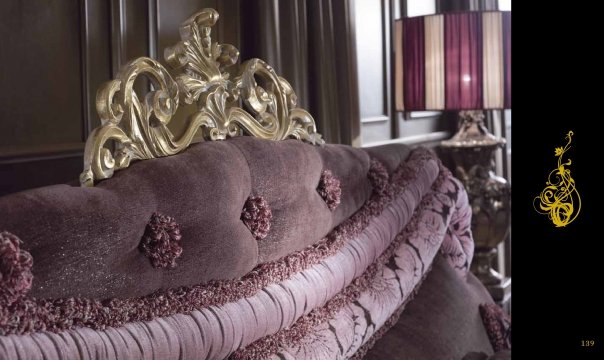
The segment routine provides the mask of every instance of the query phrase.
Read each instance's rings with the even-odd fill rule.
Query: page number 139
[[[584,347],[593,347],[595,345],[595,341],[593,340],[581,340],[581,346]]]

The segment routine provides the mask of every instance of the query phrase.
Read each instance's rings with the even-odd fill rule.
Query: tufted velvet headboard
[[[213,44],[208,34],[218,15],[208,8],[186,20],[181,29],[182,41],[166,51],[166,61],[175,69],[173,76],[157,61],[145,58],[134,60],[98,92],[97,109],[104,124],[89,135],[80,187],[67,185],[50,186],[0,197],[0,359],[317,359],[360,358],[398,318],[419,289],[437,256],[460,281],[465,282],[474,250],[466,192],[431,150],[396,145],[365,149],[323,143],[310,114],[296,107],[293,89],[266,64],[256,59],[243,63],[239,75],[230,78],[223,69],[235,63],[238,53],[232,46]],[[193,104],[196,108],[179,138],[166,126],[181,104]],[[149,94],[139,97],[132,87],[137,75],[149,76],[155,86]],[[492,351],[483,332],[471,338],[473,350]],[[196,134],[207,141],[191,145]]]
[[[241,136],[227,141],[199,143],[180,155],[139,162],[92,188],[57,185],[6,196],[0,202],[0,229],[18,234],[35,260],[32,296],[50,298],[83,296],[97,298],[142,296],[160,288],[197,284],[211,280],[239,278],[261,263],[272,261],[317,242],[337,225],[357,211],[369,198],[371,187],[367,175],[370,161],[367,153],[359,149],[336,145],[317,147],[294,140],[277,142]],[[179,227],[181,253],[173,269],[156,268],[140,248],[140,243],[154,213],[171,217]],[[247,199],[261,197],[271,212],[270,229],[263,238],[256,240],[253,233],[241,219]],[[328,170],[338,180],[341,193],[338,206],[331,211],[318,190],[324,170]]]

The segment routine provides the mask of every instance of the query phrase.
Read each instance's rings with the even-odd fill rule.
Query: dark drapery
[[[265,60],[282,76],[290,82],[298,97],[298,105],[309,110],[315,119],[319,131],[329,143],[351,144],[359,132],[358,95],[354,38],[354,29],[351,22],[353,14],[349,0],[247,0],[241,2],[241,59],[247,59],[257,57]]]

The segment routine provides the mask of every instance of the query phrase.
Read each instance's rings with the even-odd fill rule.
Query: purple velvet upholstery
[[[383,164],[386,168],[389,174],[392,174],[399,165],[406,160],[409,155],[411,148],[397,144],[391,144],[375,147],[366,148],[365,151],[373,158],[377,160]]]
[[[129,169],[117,172],[113,178],[101,182],[92,189],[60,185],[45,187],[0,198],[0,231],[5,230],[17,235],[23,242],[23,248],[31,253],[35,260],[33,287],[29,295],[37,297],[59,297],[82,296],[100,299],[146,295],[157,289],[196,284],[210,280],[239,278],[259,263],[274,260],[318,241],[337,225],[357,211],[369,197],[371,189],[368,179],[369,157],[363,150],[332,144],[321,148],[293,140],[277,142],[241,137],[222,142],[198,143],[180,155],[134,163]],[[178,259],[176,269],[155,269],[138,248],[150,218],[155,211],[171,217],[180,225],[182,253]],[[266,237],[257,242],[239,217],[248,196],[263,196],[272,210],[271,228]],[[340,205],[332,213],[316,190],[321,174],[327,168],[341,181],[342,192]]]
[[[275,339],[281,347],[276,354],[272,354],[272,359],[333,359],[362,358],[367,348],[372,347],[374,338],[382,331],[388,330],[389,322],[396,320],[419,287],[422,280],[428,273],[434,258],[438,253],[448,231],[455,206],[460,198],[468,198],[459,182],[441,171],[439,176],[440,180],[435,182],[431,191],[426,194],[403,232],[394,239],[373,265],[373,271],[369,270],[368,278],[355,279],[356,285],[344,303],[337,305],[338,298],[331,306],[336,308],[321,323],[313,318],[313,325],[303,339],[279,341],[279,336]],[[245,359],[255,358],[251,356]]]
[[[419,174],[418,180],[412,183],[378,216],[371,220],[366,228],[336,253],[315,266],[296,274],[286,281],[269,285],[255,295],[238,301],[202,309],[186,314],[179,314],[146,322],[130,323],[118,328],[109,328],[104,331],[96,331],[86,328],[81,328],[58,333],[35,333],[27,335],[0,337],[0,356],[18,357],[15,347],[23,349],[20,358],[37,358],[35,354],[43,351],[35,340],[41,338],[58,345],[45,351],[48,359],[62,359],[63,354],[77,354],[84,359],[96,357],[86,355],[106,352],[119,354],[115,358],[120,359],[143,358],[179,359],[178,354],[197,354],[186,358],[196,358],[222,359],[239,347],[243,347],[292,325],[303,316],[322,306],[352,283],[354,278],[361,276],[409,222],[414,210],[437,175],[437,166],[433,162]]]
[[[238,149],[228,142],[201,143],[176,156],[139,162],[92,188],[73,187],[65,185],[50,186],[19,193],[0,198],[0,228],[16,235],[24,242],[23,247],[31,253],[34,259],[32,296],[56,298],[74,296],[83,296],[96,298],[125,297],[147,294],[157,289],[195,283],[205,280],[238,277],[249,271],[256,265],[258,257],[257,245],[250,232],[240,219],[243,204],[251,192],[250,178],[245,158]],[[179,266],[170,270],[154,268],[138,248],[150,218],[155,211],[174,218],[180,226],[182,254],[178,259]]]
[[[315,359],[360,357],[394,323],[427,275],[439,251],[460,280],[466,278],[473,251],[468,200],[462,185],[425,149],[410,150],[402,145],[364,150],[335,145],[316,147],[297,141],[274,142],[242,137],[223,142],[197,144],[178,156],[137,163],[91,190],[57,185],[0,198],[0,229],[12,232],[22,240],[21,249],[33,255],[33,288],[10,306],[0,304],[0,335],[0,358],[31,359],[220,359],[230,356],[234,359],[286,358]]]

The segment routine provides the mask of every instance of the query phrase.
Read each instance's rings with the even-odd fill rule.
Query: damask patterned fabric
[[[471,232],[471,221],[472,211],[467,196],[458,196],[449,226],[448,226],[442,246],[441,251],[447,258],[459,275],[465,278],[472,260],[474,251],[474,244]],[[447,169],[441,169],[442,172]]]
[[[506,350],[511,350],[511,317],[504,312],[502,308],[495,304],[490,303],[480,304],[480,313],[482,317],[484,325],[492,345],[495,351]]]
[[[405,308],[400,317],[387,332],[377,337],[377,341],[363,358],[367,360],[406,360],[461,359],[469,352],[479,352],[490,355],[494,353],[478,310],[479,304],[492,301],[490,294],[478,279],[470,271],[465,279],[460,277],[444,256],[439,255],[434,260],[431,271],[422,284],[415,297]]]
[[[441,179],[424,198],[407,227],[392,243],[394,251],[378,265],[377,272],[367,287],[353,300],[343,306],[340,311],[313,328],[304,339],[284,345],[278,353],[273,355],[271,359],[336,359],[361,358],[365,350],[361,348],[389,321],[397,322],[391,318],[393,314],[400,314],[426,275],[447,234],[456,205],[465,203],[459,198],[466,197],[462,185],[450,176],[443,176],[446,172],[441,171]],[[456,232],[462,241],[472,241],[468,222],[462,233]],[[360,354],[354,355],[360,350]]]
[[[346,185],[357,184],[357,192],[363,189],[361,177],[371,184],[373,194],[353,215],[346,218],[320,241],[304,240],[306,248],[281,247],[268,258],[287,249],[286,256],[261,263],[239,279],[214,281],[189,286],[160,289],[149,295],[100,300],[83,298],[69,299],[38,299],[27,296],[9,307],[0,308],[0,359],[222,359],[228,357],[235,359],[289,358],[302,359],[342,359],[361,356],[380,334],[396,319],[428,273],[435,256],[440,250],[463,277],[467,273],[472,254],[469,212],[465,191],[429,150],[416,149],[407,157],[399,154],[402,160],[396,168],[386,167],[374,159],[369,169],[342,181],[341,204],[332,212],[333,220],[350,210],[351,200],[345,196],[359,196]],[[350,158],[350,152],[344,148],[329,148],[319,153],[326,158],[321,163],[340,178],[344,171],[338,157]],[[273,208],[270,233],[283,224],[284,203],[267,189],[260,194]],[[252,186],[261,176],[254,163],[263,163],[264,145],[245,143],[246,139],[234,146],[251,146],[248,152],[255,160],[247,159],[251,172]],[[410,153],[405,146],[398,149],[388,148],[383,157],[393,159],[387,152]],[[188,252],[184,229],[182,235],[183,259]],[[306,187],[321,201],[315,185]],[[176,270],[188,265],[178,258]],[[277,171],[283,164],[278,163],[272,167]],[[329,213],[324,202],[320,205]]]

